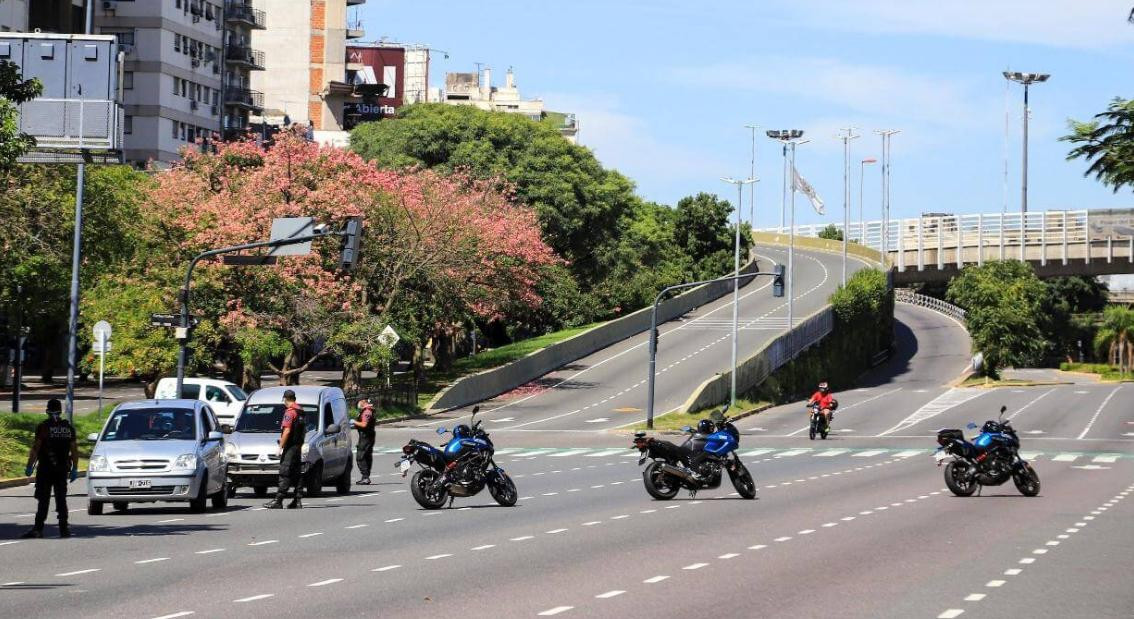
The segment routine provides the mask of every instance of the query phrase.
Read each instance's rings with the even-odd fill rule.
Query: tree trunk
[[[362,368],[355,364],[348,363],[344,365],[342,373],[341,387],[345,394],[349,396],[359,393],[362,389],[361,376]]]
[[[439,371],[445,371],[451,368],[453,363],[453,339],[450,333],[446,329],[442,328],[437,330],[433,338],[434,346],[433,352],[435,361],[434,370]]]
[[[144,378],[144,391],[146,399],[150,399],[155,397],[156,389],[158,383],[162,377],[162,373],[158,372],[151,376]]]
[[[242,369],[241,388],[247,392],[255,391],[261,388],[261,380],[259,368],[249,366],[245,365]]]

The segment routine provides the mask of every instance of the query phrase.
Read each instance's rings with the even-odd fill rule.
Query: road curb
[[[0,489],[5,489],[19,487],[32,484],[35,480],[35,476],[31,477],[23,477],[4,479],[0,479]],[[86,471],[80,471],[77,478],[81,479],[86,477]]]
[[[771,403],[767,403],[740,413],[731,419],[735,421],[756,415],[769,409],[777,405]],[[631,435],[637,431],[620,429],[618,430],[607,430],[617,435]],[[660,430],[655,432],[660,435],[679,435],[683,434],[682,432],[669,430]]]

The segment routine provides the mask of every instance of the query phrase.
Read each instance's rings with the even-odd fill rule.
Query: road
[[[502,463],[516,479],[521,498],[515,508],[497,508],[487,496],[456,500],[453,509],[425,512],[412,501],[405,481],[393,474],[394,452],[376,456],[380,483],[347,496],[312,499],[303,511],[259,511],[260,500],[241,494],[226,511],[192,515],[176,507],[147,507],[99,517],[73,513],[75,539],[13,540],[30,522],[30,488],[0,491],[0,588],[6,616],[74,616],[107,617],[372,615],[394,617],[450,614],[471,617],[761,616],[820,617],[1130,617],[1134,611],[1129,575],[1134,563],[1134,387],[1095,384],[977,390],[946,388],[969,356],[964,334],[957,324],[925,309],[899,306],[899,355],[864,379],[864,388],[838,394],[843,404],[831,439],[813,442],[798,432],[804,416],[800,406],[779,407],[743,421],[741,454],[760,484],[757,501],[739,500],[728,486],[663,503],[646,496],[627,434],[607,431],[535,432],[493,429]],[[967,500],[950,496],[930,455],[936,428],[985,419],[1004,403],[1044,484],[1040,497],[1024,498],[1012,486],[993,488]],[[429,428],[383,428],[378,436],[382,451],[395,452],[408,435],[428,438]],[[85,501],[76,495],[72,508],[81,510]]]

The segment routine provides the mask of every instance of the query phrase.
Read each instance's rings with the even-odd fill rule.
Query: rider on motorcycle
[[[837,406],[837,402],[831,393],[827,381],[819,382],[818,389],[811,397],[808,402],[807,407],[818,406],[825,419],[826,424],[830,426],[833,416],[833,411]]]

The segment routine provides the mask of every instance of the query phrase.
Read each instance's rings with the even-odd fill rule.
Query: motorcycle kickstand
[[[979,484],[978,483],[977,496],[980,497],[983,489],[983,485]]]
[[[449,503],[447,507],[449,509],[451,509],[455,498],[452,494],[449,497]]]
[[[694,489],[689,491],[690,495],[690,499],[695,499],[697,492],[698,491]]]

